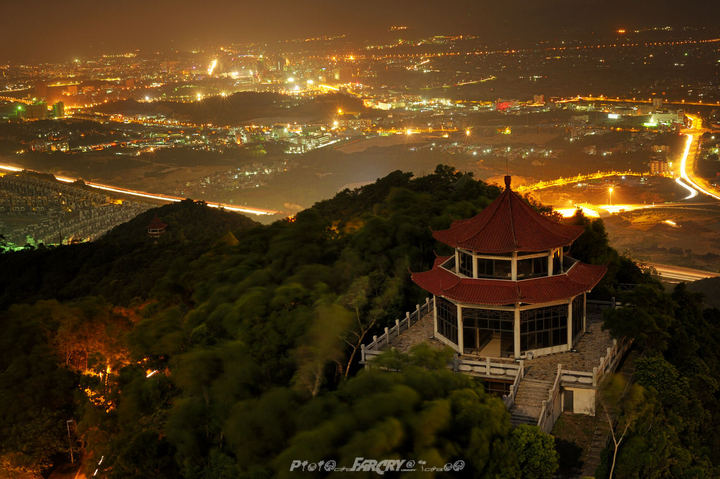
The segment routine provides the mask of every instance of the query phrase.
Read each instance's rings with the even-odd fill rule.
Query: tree
[[[338,304],[321,304],[316,307],[314,320],[295,352],[297,360],[297,369],[293,381],[298,388],[305,390],[313,397],[317,396],[322,385],[326,365],[330,362],[339,364],[343,356],[343,349],[340,339],[352,321],[351,316],[347,310]]]
[[[555,447],[555,441],[553,436],[543,433],[537,426],[521,425],[513,429],[511,436],[511,444],[514,450],[517,451],[519,465],[521,472],[521,477],[525,479],[552,479],[559,466],[559,457]]]
[[[609,474],[609,479],[613,477],[618,451],[626,435],[630,431],[638,417],[642,415],[644,409],[647,405],[644,401],[644,389],[639,385],[630,383],[620,374],[613,374],[606,378],[600,388],[599,398],[604,414],[609,426],[613,443],[612,465]]]

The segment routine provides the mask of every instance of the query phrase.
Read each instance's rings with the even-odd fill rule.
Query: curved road
[[[54,177],[59,181],[67,183],[72,183],[79,180],[83,181],[88,186],[97,189],[116,193],[146,198],[156,200],[170,202],[179,202],[184,200],[185,198],[162,194],[152,193],[115,186],[107,185],[75,178],[59,176]],[[282,214],[280,211],[216,202],[205,201],[207,205],[214,208],[222,208],[226,210],[260,216]],[[10,165],[4,164],[0,164],[0,170],[15,172],[19,172],[24,170],[38,173],[42,173],[32,170],[28,170]]]

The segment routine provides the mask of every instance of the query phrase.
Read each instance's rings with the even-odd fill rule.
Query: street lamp
[[[609,200],[609,204],[611,207],[612,203],[612,194],[614,190],[613,186],[608,188]]]

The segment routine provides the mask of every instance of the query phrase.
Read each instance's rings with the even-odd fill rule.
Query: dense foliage
[[[636,408],[629,436],[619,450],[614,476],[618,478],[693,478],[716,477],[720,476],[720,439],[716,433],[720,427],[720,311],[716,309],[705,309],[700,295],[689,292],[684,284],[677,285],[672,292],[666,292],[659,283],[647,282],[620,296],[624,306],[609,314],[605,324],[615,336],[633,337],[638,355],[634,365],[634,380],[643,390],[642,407]],[[608,477],[609,459],[599,470],[598,477]]]
[[[0,256],[0,269],[17,273],[0,278],[3,334],[0,355],[0,459],[10,467],[38,471],[67,453],[66,419],[78,421],[73,439],[81,440],[86,471],[98,470],[106,477],[267,477],[287,473],[292,460],[334,459],[350,467],[354,456],[425,459],[432,466],[459,459],[466,460],[468,477],[551,477],[558,464],[552,439],[533,428],[511,429],[503,404],[470,378],[446,371],[444,354],[420,349],[410,356],[391,355],[383,359],[390,371],[357,371],[359,345],[425,297],[409,280],[408,271],[428,268],[439,245],[432,239],[431,229],[447,228],[452,220],[476,214],[499,194],[499,190],[441,165],[433,174],[420,178],[398,171],[358,190],[342,192],[289,219],[266,226],[189,201],[148,212],[92,244],[10,253]],[[619,285],[641,272],[609,248],[601,222],[589,222],[580,216],[575,220],[587,224],[587,233],[578,241],[576,255],[585,261],[610,263],[611,271],[602,288],[611,295]],[[146,228],[155,213],[170,226],[157,243],[147,237]],[[25,428],[29,433],[11,442],[17,428]]]

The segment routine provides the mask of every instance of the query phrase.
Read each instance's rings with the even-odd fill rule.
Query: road
[[[682,132],[687,135],[685,145],[679,166],[679,178],[675,181],[699,192],[720,201],[720,191],[703,178],[695,175],[697,155],[700,145],[700,138],[704,132],[711,131],[702,127],[702,119],[698,116],[686,113],[686,117],[690,119],[690,127]],[[691,193],[688,198],[695,196]]]
[[[643,266],[652,267],[662,279],[669,280],[669,282],[689,282],[716,277],[720,277],[720,273],[718,273],[690,268],[654,263],[643,263]]]
[[[82,179],[60,176],[54,176],[59,181],[67,183],[72,183],[79,180],[83,181],[88,186],[97,189],[121,194],[134,196],[167,202],[179,202],[184,200],[185,198],[155,193],[151,193],[127,188],[88,181]],[[243,213],[261,216],[282,214],[282,212],[273,210],[223,203],[206,201],[207,205],[214,208],[222,208],[226,210]],[[23,171],[25,169],[5,164],[0,164],[0,170],[15,172]],[[32,170],[25,170],[37,173],[43,173]]]

